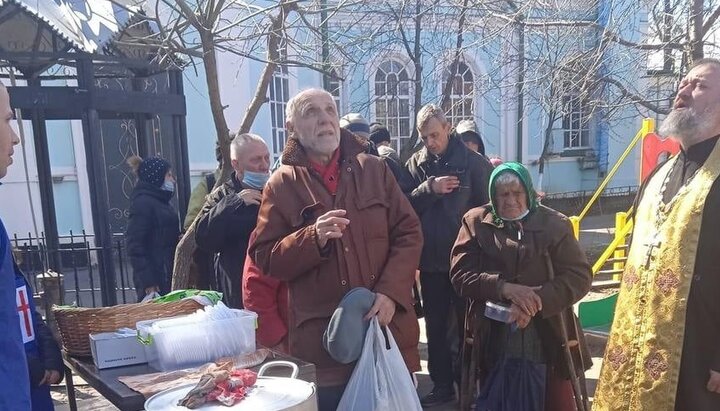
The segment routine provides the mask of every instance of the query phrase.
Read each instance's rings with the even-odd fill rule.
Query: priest
[[[641,188],[636,201],[633,234],[613,324],[594,401],[593,410],[654,411],[720,411],[720,228],[720,125],[720,59],[702,59],[697,62],[680,84],[673,108],[660,128],[660,134],[676,139],[682,146],[681,152],[658,167]]]

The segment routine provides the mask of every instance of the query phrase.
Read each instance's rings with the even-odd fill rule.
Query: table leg
[[[67,394],[70,411],[77,411],[77,405],[73,380],[73,375],[72,370],[68,366],[64,366],[66,385]]]

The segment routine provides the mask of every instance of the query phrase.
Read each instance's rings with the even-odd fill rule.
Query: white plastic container
[[[201,312],[185,316],[143,321],[137,323],[138,338],[144,345],[147,360],[150,366],[161,371],[166,371],[194,367],[225,357],[232,356],[255,351],[255,333],[257,321],[257,314],[250,311],[225,308],[224,314],[227,318],[215,319],[209,319]]]

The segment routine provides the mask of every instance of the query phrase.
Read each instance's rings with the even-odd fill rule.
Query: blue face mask
[[[262,190],[266,184],[270,176],[270,173],[263,173],[247,171],[244,171],[242,183],[251,188],[258,190]]]
[[[174,192],[175,190],[175,185],[173,181],[167,180],[166,180],[161,187],[162,190],[170,192]]]

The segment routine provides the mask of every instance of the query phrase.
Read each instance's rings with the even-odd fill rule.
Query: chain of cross
[[[654,250],[661,247],[661,242],[656,235],[651,240],[643,245],[647,248],[646,254],[645,269],[648,269],[652,260],[654,256]]]

